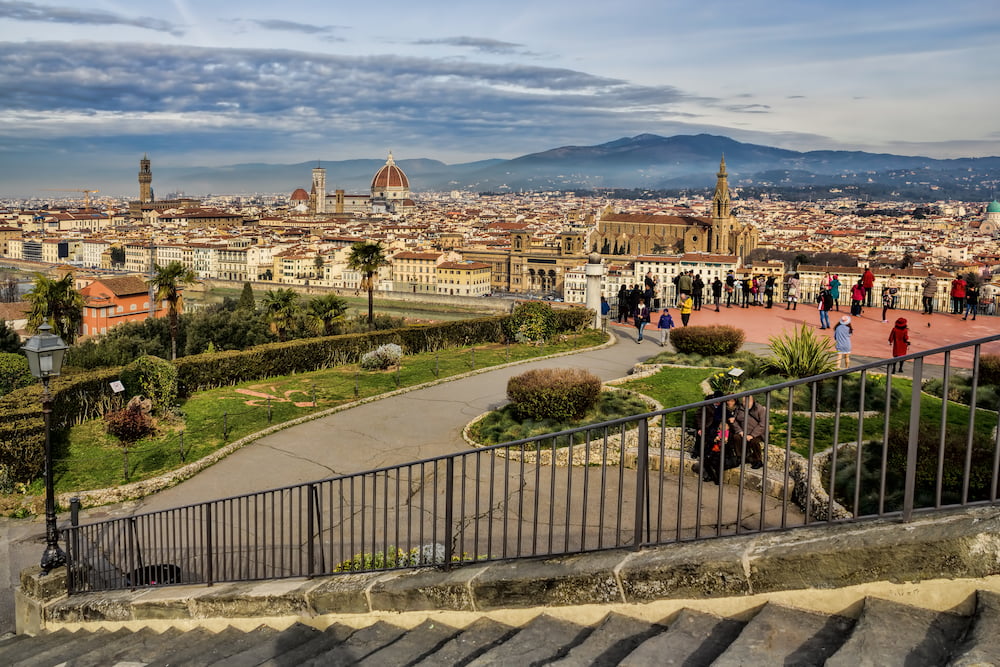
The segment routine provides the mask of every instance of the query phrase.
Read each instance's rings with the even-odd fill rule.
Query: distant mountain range
[[[644,134],[592,146],[566,146],[507,160],[497,159],[450,165],[432,159],[402,159],[396,161],[410,179],[412,192],[461,190],[471,192],[493,192],[614,189],[672,191],[688,189],[712,190],[721,155],[725,157],[731,185],[751,195],[768,191],[783,195],[798,192],[807,197],[829,197],[831,188],[850,194],[921,201],[953,198],[974,201],[992,200],[1000,172],[1000,157],[943,159],[848,151],[818,151],[800,152],[740,142],[726,137],[703,134],[666,137]],[[154,189],[159,199],[176,190],[189,195],[291,192],[300,187],[309,190],[314,162],[294,164],[240,164],[222,167],[175,168],[158,166],[153,162]],[[329,190],[344,189],[348,194],[368,191],[371,179],[384,160],[323,161]],[[120,171],[113,180],[121,181]]]

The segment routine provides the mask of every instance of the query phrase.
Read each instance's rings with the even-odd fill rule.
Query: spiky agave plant
[[[790,332],[768,338],[771,357],[767,359],[768,370],[792,379],[812,376],[836,370],[836,354],[832,341],[828,338],[819,336],[805,324],[801,324]]]

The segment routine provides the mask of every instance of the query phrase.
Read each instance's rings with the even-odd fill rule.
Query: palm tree
[[[350,269],[360,271],[364,276],[361,286],[368,291],[368,319],[370,327],[374,325],[373,302],[374,276],[380,267],[389,263],[380,242],[358,242],[353,244],[346,264]]]
[[[197,277],[195,272],[178,261],[172,261],[164,267],[154,264],[154,275],[146,282],[154,291],[156,301],[164,300],[168,301],[168,315],[171,343],[171,360],[176,359],[176,340],[179,327],[178,323],[179,317],[178,305],[181,297],[180,293],[183,285],[195,283]]]
[[[36,272],[33,288],[25,295],[25,300],[32,305],[28,318],[28,329],[32,332],[37,332],[41,324],[49,323],[54,333],[63,338],[67,343],[72,344],[77,336],[83,321],[84,298],[74,287],[72,274],[66,274],[63,278],[56,280]]]
[[[307,304],[307,310],[310,323],[314,331],[320,335],[332,335],[335,322],[343,317],[347,309],[347,303],[341,298],[335,294],[326,294],[312,298]]]
[[[277,335],[280,341],[284,341],[287,330],[291,327],[298,314],[298,294],[292,290],[287,288],[265,292],[263,297],[262,304],[272,331]]]

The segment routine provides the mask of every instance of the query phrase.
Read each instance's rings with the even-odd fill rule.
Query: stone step
[[[351,627],[335,623],[326,628],[323,632],[309,640],[297,646],[286,646],[284,652],[260,663],[262,667],[296,667],[311,659],[323,654],[344,642],[355,630]]]
[[[620,662],[623,667],[647,667],[671,665],[708,665],[724,652],[739,635],[745,623],[694,610],[684,609],[679,612],[664,632],[651,636]]]
[[[406,631],[405,629],[379,620],[374,624],[357,630],[349,635],[346,639],[313,658],[300,663],[305,666],[316,667],[335,665],[354,665],[373,653],[399,640]]]
[[[293,648],[305,645],[323,634],[321,630],[299,623],[295,623],[286,629],[267,637],[262,637],[261,641],[257,642],[245,650],[229,656],[214,663],[212,667],[244,667],[248,665],[257,665],[280,656]]]
[[[410,629],[398,640],[381,649],[374,652],[358,662],[358,667],[383,667],[387,665],[409,665],[420,661],[433,654],[458,633],[458,629],[428,619],[416,627]]]
[[[713,663],[713,667],[738,667],[749,664],[821,665],[843,645],[854,625],[854,620],[841,616],[816,613],[768,602],[759,610],[725,651]]]
[[[480,618],[469,625],[451,639],[439,647],[435,652],[416,664],[420,667],[439,667],[443,665],[464,665],[497,646],[511,639],[520,630],[489,618]]]
[[[230,626],[217,633],[202,629],[184,633],[183,640],[148,663],[148,667],[168,667],[182,664],[186,666],[195,665],[207,665],[249,648],[251,640],[260,640],[261,635],[253,631],[247,632]]]
[[[37,652],[41,652],[55,646],[61,645],[72,639],[74,633],[67,630],[59,630],[54,632],[42,634],[36,637],[21,636],[14,638],[18,641],[6,640],[0,644],[0,664],[11,665]]]
[[[156,659],[178,643],[187,643],[187,634],[177,629],[170,629],[161,633],[148,628],[144,628],[113,642],[105,642],[93,650],[74,658],[71,662],[74,667],[102,667],[115,664],[127,658],[128,662],[145,664]]]
[[[947,663],[952,649],[958,645],[970,622],[968,618],[954,614],[915,607],[877,598],[867,598],[860,617],[846,643],[825,663],[829,667],[882,667],[886,665],[942,665]]]
[[[42,650],[31,653],[26,657],[13,660],[8,664],[15,665],[43,665],[48,664],[55,665],[70,661],[78,655],[84,654],[106,643],[110,643],[127,638],[132,632],[123,629],[112,632],[102,631],[93,633],[79,632],[74,634],[71,640],[64,640],[49,646]]]
[[[611,613],[606,616],[582,642],[570,650],[566,656],[552,663],[561,667],[571,667],[579,665],[590,665],[596,667],[615,667],[628,655],[649,638],[666,630],[666,625],[652,623],[617,613]]]
[[[469,667],[505,666],[516,665],[523,667],[547,663],[564,656],[590,633],[592,629],[543,614],[530,621],[508,640],[496,646],[468,663]]]
[[[987,591],[978,591],[977,596],[975,613],[964,641],[953,653],[953,657],[949,665],[953,667],[971,667],[975,666],[1000,665],[1000,594]]]

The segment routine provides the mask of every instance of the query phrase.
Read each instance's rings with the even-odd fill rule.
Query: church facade
[[[710,217],[679,215],[660,215],[615,213],[610,207],[603,212],[591,240],[591,250],[606,256],[633,256],[655,254],[678,254],[696,252],[738,256],[745,261],[750,253],[758,244],[758,230],[753,225],[741,223],[732,211],[725,160],[721,159]]]

